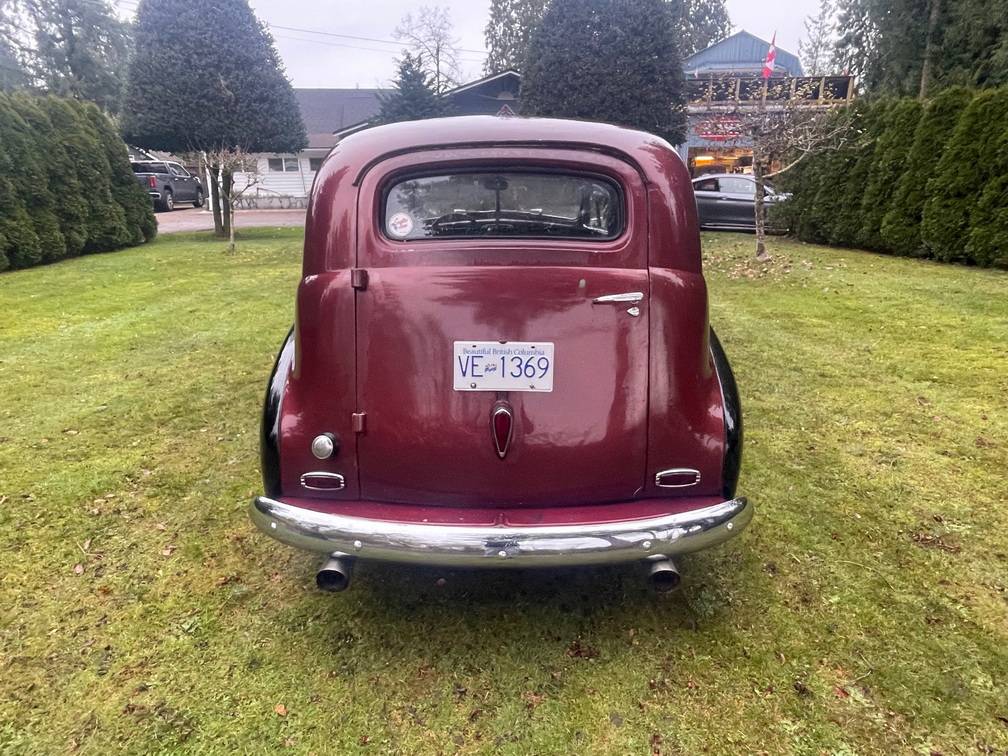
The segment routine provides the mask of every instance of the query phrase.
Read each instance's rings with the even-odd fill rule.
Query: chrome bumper
[[[464,526],[395,522],[324,513],[293,506],[265,497],[257,497],[250,506],[250,518],[261,531],[282,542],[302,550],[342,554],[374,560],[453,566],[519,567],[580,565],[641,560],[661,556],[673,556],[708,548],[739,534],[752,519],[753,507],[742,497],[694,510],[645,519],[598,524],[514,527],[510,526]]]

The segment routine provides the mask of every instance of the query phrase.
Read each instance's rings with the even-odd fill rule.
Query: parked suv
[[[192,203],[194,207],[201,207],[204,202],[204,189],[199,179],[178,163],[165,161],[138,161],[131,164],[138,182],[145,188],[152,199],[157,210],[172,211],[177,202]]]
[[[262,420],[263,494],[252,502],[251,518],[262,531],[284,543],[330,556],[316,576],[320,589],[345,589],[354,559],[475,567],[534,567],[640,561],[657,588],[673,588],[680,578],[672,559],[735,537],[752,518],[752,505],[735,493],[743,444],[739,396],[725,353],[710,328],[693,194],[687,170],[671,146],[653,135],[589,122],[473,116],[379,126],[343,139],[317,174],[308,207],[302,277],[296,298],[295,323],[280,352],[268,385]]]

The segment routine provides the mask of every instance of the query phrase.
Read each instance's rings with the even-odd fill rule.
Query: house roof
[[[509,104],[513,104],[520,89],[521,74],[513,70],[506,70],[461,85],[446,91],[439,96],[443,99],[459,101],[462,97],[475,97],[501,104],[513,113]],[[374,112],[356,122],[352,122],[334,130],[338,140],[369,127],[371,121],[378,111],[377,106]],[[389,90],[373,90],[377,92],[384,92]]]
[[[761,70],[771,43],[743,30],[736,33],[683,60],[683,69],[687,76],[709,73],[747,73]],[[775,69],[780,73],[792,76],[803,76],[802,65],[796,55],[778,47],[776,52]]]
[[[378,112],[380,105],[379,95],[390,90],[383,89],[337,88],[295,88],[294,92],[308,136],[308,149],[328,149],[335,145],[337,139],[333,134],[347,126],[368,120]]]

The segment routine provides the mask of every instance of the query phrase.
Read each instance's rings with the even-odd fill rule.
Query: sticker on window
[[[387,224],[388,232],[393,236],[399,238],[405,238],[409,236],[413,230],[414,224],[412,217],[408,213],[402,212],[398,212],[389,217]]]

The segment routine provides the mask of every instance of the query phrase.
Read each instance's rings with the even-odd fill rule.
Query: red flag
[[[762,76],[764,79],[768,79],[773,75],[776,56],[775,37],[777,33],[774,32],[765,60],[762,71]]]

